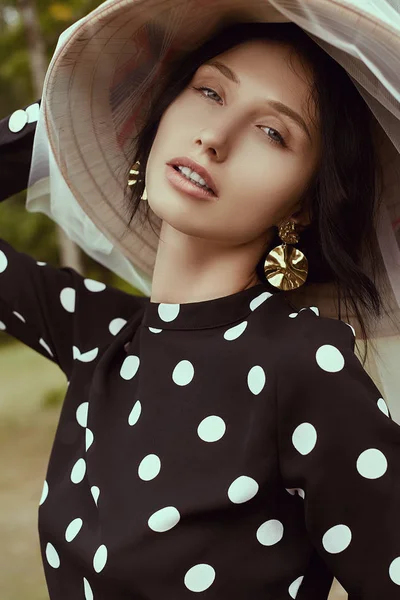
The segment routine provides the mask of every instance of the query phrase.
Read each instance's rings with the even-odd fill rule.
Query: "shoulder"
[[[282,348],[286,353],[290,348],[296,353],[309,350],[318,345],[329,343],[354,350],[355,344],[355,329],[346,321],[321,315],[318,306],[304,303],[296,306],[284,293],[274,294],[261,304],[259,312],[260,317],[258,322],[260,333],[270,341],[272,336],[277,349]]]
[[[251,328],[254,336],[251,340],[252,346],[258,353],[261,349],[263,357],[269,362],[270,373],[274,373],[276,380],[285,387],[300,386],[302,381],[306,386],[323,376],[330,378],[329,373],[344,373],[343,367],[345,363],[357,367],[360,363],[354,352],[356,340],[353,327],[344,321],[338,319],[320,315],[319,306],[302,303],[293,304],[285,293],[272,295],[255,310],[253,316],[255,327]]]
[[[280,370],[289,371],[293,374],[303,377],[322,371],[331,373],[340,371],[343,366],[345,359],[353,361],[355,357],[354,351],[356,339],[353,327],[345,321],[333,318],[321,316],[317,306],[303,306],[299,309],[286,300],[287,308],[287,316],[282,327],[279,357]]]
[[[317,306],[302,307],[292,318],[296,322],[297,328],[297,343],[299,348],[313,347],[320,344],[335,344],[341,347],[354,349],[355,345],[355,332],[353,327],[345,321],[333,318],[321,316]]]

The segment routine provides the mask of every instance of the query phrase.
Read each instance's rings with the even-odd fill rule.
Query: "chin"
[[[178,194],[170,193],[166,193],[164,187],[164,192],[160,193],[151,191],[151,197],[148,191],[150,209],[161,219],[169,224],[176,229],[191,235],[199,235],[207,225],[210,216],[201,218],[198,212],[190,202],[190,198],[179,197]],[[150,202],[150,197],[153,199]]]

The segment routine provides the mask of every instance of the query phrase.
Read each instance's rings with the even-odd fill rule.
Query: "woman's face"
[[[312,124],[307,106],[311,82],[310,75],[296,58],[292,70],[288,62],[289,47],[280,44],[257,40],[244,43],[210,60],[220,62],[231,70],[241,83],[236,83],[218,69],[205,63],[198,69],[189,85],[168,108],[162,118],[149,157],[146,173],[146,186],[150,207],[163,220],[182,233],[226,244],[250,243],[259,238],[266,239],[266,232],[274,225],[295,214],[300,207],[299,203],[317,167],[320,150],[318,127]],[[166,165],[173,157],[189,157],[208,170],[218,189],[218,198],[209,201],[195,198],[174,188],[166,177]],[[305,225],[310,221],[304,210],[296,221]],[[297,117],[293,118],[286,113],[297,112]],[[283,111],[276,105],[270,103],[281,103]]]

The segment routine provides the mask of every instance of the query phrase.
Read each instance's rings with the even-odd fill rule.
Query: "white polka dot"
[[[272,293],[267,292],[263,292],[258,296],[251,301],[250,304],[250,309],[253,311],[257,308],[267,299],[272,296]]]
[[[248,374],[247,380],[248,386],[250,390],[254,395],[258,395],[261,392],[265,385],[266,379],[265,373],[262,367],[257,365],[251,368]]]
[[[54,357],[54,355],[51,350],[47,343],[41,338],[39,341],[40,345],[52,356]]]
[[[206,564],[197,564],[188,570],[184,578],[184,582],[186,587],[191,591],[196,592],[201,592],[207,590],[213,583],[215,579],[215,570],[210,565]]]
[[[78,424],[84,428],[88,427],[87,426],[88,413],[89,403],[87,402],[83,402],[85,403],[80,404],[76,411],[76,417]]]
[[[136,424],[141,414],[142,407],[140,401],[136,401],[129,415],[128,419],[128,423],[131,427],[132,426]]]
[[[6,331],[6,326],[1,320],[0,323],[0,330],[4,331],[5,329]]]
[[[94,436],[92,431],[88,428],[87,428],[85,432],[85,446],[87,452],[94,440]]]
[[[153,531],[158,532],[165,532],[175,527],[180,520],[180,513],[175,507],[169,506],[155,512],[148,520],[148,525]]]
[[[319,311],[318,307],[314,306],[310,307],[309,306],[310,310],[312,310],[318,317],[319,315]]]
[[[231,484],[228,490],[228,496],[232,503],[238,504],[243,503],[250,500],[257,494],[259,487],[258,483],[252,478],[247,476],[240,476]]]
[[[284,530],[283,524],[278,520],[272,519],[263,523],[258,529],[256,535],[258,541],[263,545],[267,546],[271,546],[277,543],[282,539]]]
[[[60,293],[60,301],[62,306],[66,311],[70,313],[74,313],[75,309],[76,299],[76,290],[70,287],[65,287]]]
[[[38,261],[35,263],[39,266],[46,266],[47,263],[42,261]]]
[[[60,564],[60,559],[58,554],[56,550],[52,544],[48,543],[46,547],[46,552],[45,550],[47,560],[50,566],[54,568],[59,568]]]
[[[299,315],[298,314],[297,312],[292,312],[294,313],[290,313],[289,316],[291,318],[295,318]]]
[[[325,344],[318,349],[316,353],[316,360],[319,367],[325,371],[330,372],[337,372],[342,370],[344,365],[344,358],[340,351],[334,346],[329,344]]]
[[[127,322],[128,321],[122,318],[114,318],[109,324],[109,330],[112,335],[116,336],[126,324]]]
[[[98,573],[102,571],[106,565],[108,553],[105,545],[101,545],[96,552],[94,556],[93,563],[94,570]]]
[[[28,122],[28,115],[25,110],[21,109],[16,110],[18,111],[13,112],[10,117],[8,125],[11,132],[16,133],[22,131]]]
[[[289,594],[292,599],[296,599],[298,591],[302,582],[305,576],[301,576],[292,582],[288,589]]]
[[[376,479],[382,477],[387,470],[388,464],[385,455],[379,450],[371,447],[360,454],[357,460],[357,470],[362,476],[368,479]]]
[[[158,333],[162,332],[162,329],[155,328],[151,327],[148,328],[150,332],[154,333]]]
[[[172,378],[175,383],[180,386],[184,386],[188,384],[192,381],[194,374],[194,368],[191,362],[187,360],[181,360],[176,366],[173,371]]]
[[[129,380],[133,378],[136,374],[138,370],[140,364],[140,360],[138,356],[134,355],[130,355],[125,358],[120,371],[120,376],[125,380]]]
[[[87,289],[92,292],[100,292],[105,290],[107,286],[103,283],[92,279],[84,279],[84,284]]]
[[[97,506],[98,499],[100,494],[100,489],[96,486],[92,486],[90,490],[93,498]]]
[[[3,273],[6,269],[8,265],[8,260],[6,256],[3,251],[0,250],[0,274]]]
[[[349,326],[347,327],[350,327],[353,333],[354,337],[356,337],[356,333],[354,327],[350,324],[346,322],[342,321],[347,325]]]
[[[76,518],[69,524],[66,530],[65,534],[65,538],[67,542],[69,542],[73,541],[81,529],[83,524],[83,522],[81,518]]]
[[[224,334],[224,338],[229,341],[235,340],[236,339],[242,335],[246,328],[248,323],[249,322],[245,321],[227,330]]]
[[[297,451],[301,454],[304,455],[308,454],[312,451],[316,444],[317,438],[317,434],[316,430],[312,424],[308,423],[301,423],[295,430],[292,436],[292,442]]]
[[[400,585],[400,556],[399,556],[392,561],[389,568],[389,575],[391,579],[395,584]]]
[[[83,580],[84,584],[84,588],[85,600],[93,600],[94,598],[92,590],[90,585],[88,581],[87,581],[85,577]]]
[[[19,319],[23,322],[26,323],[26,321],[24,317],[19,313],[15,311],[13,311],[13,314]]]
[[[303,489],[301,488],[289,488],[291,489],[285,488],[291,495],[296,495],[296,492],[303,500],[305,497],[305,493]]]
[[[45,479],[44,483],[40,500],[39,505],[39,506],[43,504],[47,498],[49,490],[48,484],[46,480]]]
[[[158,312],[159,316],[162,320],[166,322],[170,322],[174,320],[178,316],[180,309],[180,304],[169,304],[161,303],[158,308]]]
[[[161,464],[160,460],[158,456],[154,454],[149,454],[142,460],[139,466],[138,471],[139,476],[142,480],[149,481],[155,478],[159,473],[161,468]]]
[[[380,397],[377,403],[378,408],[387,416],[389,417],[389,410],[387,405],[384,399]]]
[[[352,537],[351,530],[345,525],[341,524],[333,527],[328,530],[324,535],[322,539],[323,546],[326,551],[330,553],[335,554],[339,553],[345,550],[349,545],[351,541]]]
[[[85,460],[81,457],[75,464],[71,472],[71,481],[76,484],[81,482],[83,479],[85,475],[86,471],[86,464]]]
[[[79,349],[75,346],[73,346],[73,358],[82,362],[87,363],[92,361],[97,357],[98,353],[98,348],[95,348],[91,350],[84,353],[81,353]]]
[[[208,442],[213,442],[217,441],[222,438],[226,430],[226,426],[224,420],[217,416],[211,415],[202,420],[198,427],[197,432],[199,436],[203,441]]]
[[[26,112],[28,116],[28,123],[30,123],[37,122],[39,118],[40,112],[40,107],[39,103],[36,102],[26,108]]]

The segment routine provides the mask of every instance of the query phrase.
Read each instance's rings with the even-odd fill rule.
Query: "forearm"
[[[29,108],[35,105],[29,105],[20,111],[16,118],[10,115],[0,120],[0,202],[27,188],[32,155],[34,137],[36,129],[35,110]],[[22,111],[26,111],[26,117],[24,120]],[[19,115],[23,119],[18,119]]]

